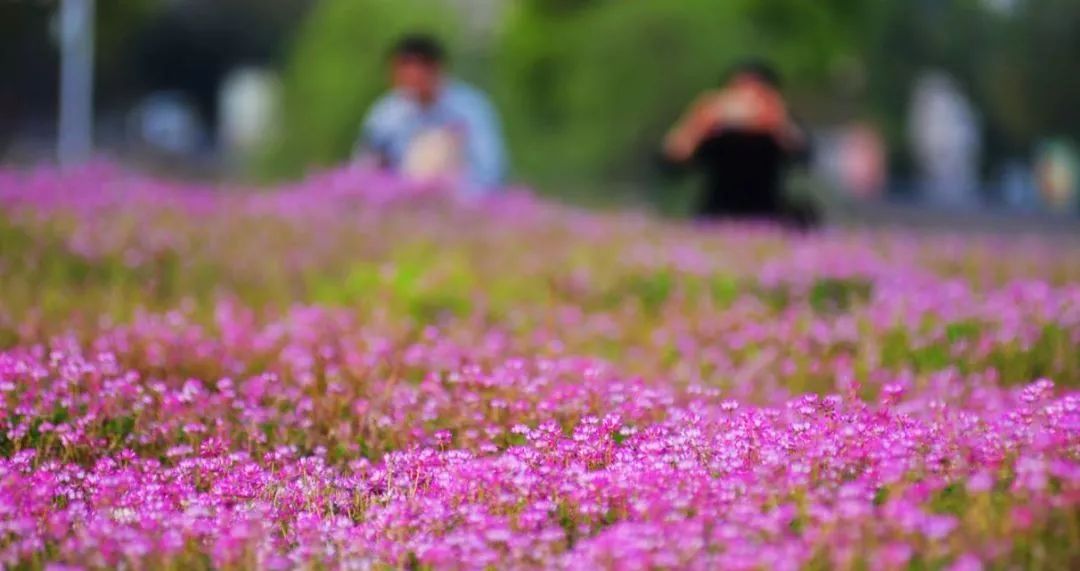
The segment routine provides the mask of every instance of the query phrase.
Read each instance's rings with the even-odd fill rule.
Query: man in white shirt
[[[368,113],[357,148],[357,155],[372,157],[382,166],[409,178],[418,180],[455,179],[469,194],[485,194],[496,190],[505,182],[506,156],[498,115],[487,97],[479,90],[445,73],[445,54],[441,45],[430,36],[410,35],[400,40],[391,51],[390,60],[392,91],[375,103]]]

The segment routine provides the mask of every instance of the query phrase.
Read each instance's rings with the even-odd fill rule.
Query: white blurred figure
[[[219,99],[220,116],[218,137],[221,144],[230,159],[242,161],[251,157],[267,144],[275,139],[279,134],[280,84],[277,76],[273,72],[257,68],[239,68],[229,73],[222,84]]]
[[[981,135],[972,106],[952,77],[940,71],[925,72],[916,83],[910,115],[909,132],[914,153],[920,171],[922,186],[929,198],[936,203],[949,206],[964,206],[973,204],[978,186],[978,167],[981,150]]]

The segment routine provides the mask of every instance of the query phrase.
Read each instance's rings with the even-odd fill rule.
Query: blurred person
[[[498,114],[484,93],[445,72],[446,58],[444,48],[436,39],[425,35],[409,35],[399,40],[391,51],[389,59],[392,90],[373,105],[364,121],[356,155],[409,179],[418,181],[449,180],[460,182],[467,194],[480,195],[494,191],[503,183],[506,169],[506,154]]]
[[[1037,151],[1036,178],[1043,203],[1050,211],[1060,213],[1071,213],[1075,210],[1078,199],[1078,187],[1080,187],[1080,156],[1069,142],[1057,138],[1042,143]]]
[[[886,150],[884,140],[876,129],[868,123],[859,122],[848,127],[842,135],[838,157],[838,167],[841,183],[850,196],[862,200],[878,198],[882,195],[887,181]]]
[[[1007,160],[1001,170],[999,186],[1001,195],[1004,199],[1006,205],[1016,210],[1029,211],[1037,209],[1039,205],[1036,174],[1030,166],[1023,160],[1013,158]]]
[[[957,207],[970,206],[975,202],[980,181],[978,173],[981,150],[981,133],[972,103],[952,76],[940,71],[927,71],[919,78],[914,88],[909,119],[909,131],[913,153],[918,165],[923,191],[931,201],[943,206]]]
[[[817,222],[811,207],[791,204],[785,200],[783,189],[786,170],[794,162],[804,160],[809,152],[806,136],[791,117],[780,89],[780,75],[770,65],[760,62],[746,62],[735,67],[722,87],[700,95],[665,137],[663,148],[665,162],[668,166],[700,168],[705,174],[704,194],[695,212],[702,218],[732,217],[773,220],[805,227]]]

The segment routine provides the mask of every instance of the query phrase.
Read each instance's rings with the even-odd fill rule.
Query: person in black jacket
[[[808,155],[808,141],[789,113],[780,89],[779,74],[766,64],[749,61],[736,67],[722,87],[699,96],[665,138],[663,152],[665,163],[670,167],[695,167],[705,172],[705,191],[695,211],[700,218],[737,218],[771,220],[802,227],[812,226],[816,218],[810,208],[793,206],[785,200],[783,189],[786,170],[794,163],[805,160]]]

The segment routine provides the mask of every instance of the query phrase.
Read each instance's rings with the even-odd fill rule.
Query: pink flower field
[[[514,191],[481,204],[346,168],[275,189],[227,188],[165,182],[99,164],[67,172],[48,170],[0,173],[0,567],[23,569],[520,569],[1063,569],[1080,567],[1080,241],[1020,236],[917,234],[896,230],[828,230],[807,236],[756,225],[697,225],[630,213],[587,213]]]

